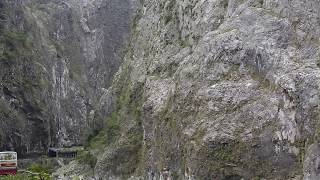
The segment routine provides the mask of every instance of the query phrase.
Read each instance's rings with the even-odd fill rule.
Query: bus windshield
[[[17,158],[17,154],[14,152],[0,152],[0,161],[12,160],[16,160]]]

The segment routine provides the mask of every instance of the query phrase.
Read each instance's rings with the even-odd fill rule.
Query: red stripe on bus
[[[8,169],[4,170],[0,169],[0,175],[15,175],[17,173],[17,169]]]

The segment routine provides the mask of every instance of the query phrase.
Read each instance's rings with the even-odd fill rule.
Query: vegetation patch
[[[0,32],[0,45],[2,49],[0,51],[0,62],[5,62],[10,64],[12,63],[16,63],[17,59],[25,59],[23,58],[29,55],[30,55],[31,48],[31,44],[27,41],[27,34],[22,32],[12,31],[2,31],[4,32]]]
[[[77,161],[78,159],[79,163],[83,164],[87,164],[92,168],[94,168],[97,162],[97,157],[92,154],[88,151],[82,151],[77,157]]]
[[[222,7],[226,9],[227,7],[228,9],[229,0],[223,0],[219,3],[221,3]]]
[[[52,169],[49,167],[38,164],[33,164],[25,171],[20,172],[19,171],[17,175],[1,176],[0,175],[0,180],[53,180],[52,175],[51,177]]]
[[[113,152],[111,157],[107,161],[105,169],[110,170],[117,175],[128,178],[138,169],[138,165],[141,160],[140,156],[142,145],[143,135],[141,116],[143,97],[143,91],[144,83],[138,84],[131,86],[127,75],[131,73],[129,68],[125,68],[123,74],[120,75],[116,93],[118,93],[118,98],[116,104],[116,109],[110,116],[105,119],[103,128],[99,131],[89,137],[84,151],[79,156],[77,161],[88,164],[93,168],[96,163],[96,154],[103,153],[109,148],[111,148]],[[120,142],[119,139],[123,139]]]

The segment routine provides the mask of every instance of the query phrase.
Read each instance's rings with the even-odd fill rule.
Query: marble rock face
[[[320,3],[315,0],[302,1],[294,0],[144,0],[135,19],[128,50],[113,86],[121,100],[127,94],[129,99],[125,106],[122,101],[117,112],[120,117],[121,135],[112,143],[106,146],[96,166],[96,177],[108,178],[127,177],[139,177],[143,179],[294,179],[318,179],[319,175],[318,165],[319,101],[320,70],[319,65],[319,27]],[[122,169],[128,165],[124,160],[114,161],[120,158],[129,150],[128,144],[134,145],[130,138],[135,127],[142,130],[138,152],[130,152],[136,157],[136,168],[124,176]],[[130,114],[137,105],[140,109],[138,119],[124,114]],[[140,97],[138,103],[133,103],[136,96]]]

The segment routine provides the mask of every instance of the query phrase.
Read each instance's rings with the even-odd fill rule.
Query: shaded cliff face
[[[107,121],[105,129],[91,141],[90,151],[94,154],[100,153],[95,169],[95,177],[105,179],[137,177],[145,179],[300,179],[319,179],[318,155],[319,111],[319,11],[320,3],[315,0],[304,1],[298,0],[287,1],[277,0],[215,0],[211,1],[183,0],[144,0],[135,21],[130,43],[124,61],[111,89],[113,97],[117,97],[116,110]]]
[[[101,113],[95,113],[101,96],[111,84],[113,76],[117,71],[121,61],[123,47],[127,38],[131,21],[132,1],[100,0],[93,1],[57,0],[40,1],[34,0],[22,1],[18,0],[12,1],[7,1],[1,1],[1,39],[0,86],[1,108],[0,145],[1,149],[13,149],[21,153],[45,151],[48,146],[68,146],[82,143],[82,139],[93,128],[99,127]]]

